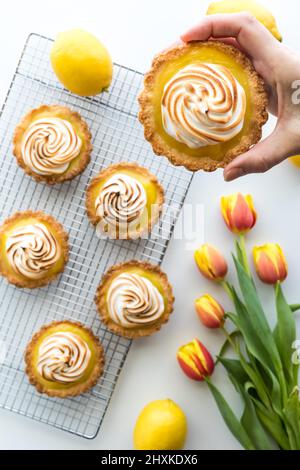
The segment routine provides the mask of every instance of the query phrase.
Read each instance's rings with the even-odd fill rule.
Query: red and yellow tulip
[[[204,325],[209,328],[219,328],[223,325],[225,312],[222,306],[209,294],[205,294],[199,298],[195,302],[195,307],[199,318]]]
[[[190,379],[198,381],[203,381],[207,377],[211,376],[214,370],[214,362],[211,355],[202,343],[198,339],[194,339],[193,341],[185,345],[180,347],[177,353],[177,359],[180,366],[183,371]]]
[[[288,268],[286,260],[283,252],[281,248],[278,244],[272,243],[268,243],[261,246],[254,247],[253,254],[254,262],[257,274],[262,282],[269,284],[273,284],[284,281],[287,276],[288,272]]]
[[[210,280],[214,280],[218,281],[223,280],[226,275],[228,270],[228,266],[226,261],[222,254],[214,247],[208,244],[203,244],[199,249],[195,251],[194,256],[197,265],[200,271],[206,278]]]
[[[240,193],[236,193],[228,196],[223,196],[221,199],[221,210],[223,218],[228,228],[233,232],[238,234],[242,234],[248,231],[253,228],[256,222],[257,216],[254,206],[252,196],[250,195],[244,195]]]

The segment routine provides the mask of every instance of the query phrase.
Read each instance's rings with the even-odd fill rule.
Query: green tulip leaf
[[[232,359],[222,358],[222,363],[228,372],[228,376],[236,389],[242,397],[245,405],[241,420],[241,423],[254,444],[257,450],[273,450],[277,448],[274,443],[259,420],[256,413],[255,407],[248,394],[249,387],[255,390],[254,385],[248,381],[248,377],[240,362],[240,361]]]
[[[281,449],[285,450],[289,450],[291,449],[288,437],[285,431],[281,422],[276,415],[269,412],[265,409],[262,409],[258,406],[256,406],[256,412],[258,417],[263,425],[268,431],[275,441],[277,442]]]
[[[231,432],[246,450],[255,450],[255,446],[253,444],[249,436],[241,423],[235,415],[223,396],[220,392],[212,383],[209,379],[205,379],[209,387],[217,405],[222,416],[227,426]]]
[[[249,382],[245,385],[245,389],[249,397],[254,404],[257,416],[265,428],[282,449],[289,450],[290,448],[289,442],[283,422],[278,414],[274,411],[272,407],[267,407],[257,398],[255,390],[252,383]],[[254,390],[255,394],[252,394]]]
[[[292,312],[295,313],[300,310],[300,304],[291,304],[289,305]]]
[[[248,316],[252,328],[257,338],[260,338],[260,340],[268,354],[268,366],[278,371],[281,369],[281,360],[270,327],[268,323],[254,284],[242,265],[234,255],[233,257],[239,281],[240,288],[244,299],[245,307],[244,313]]]
[[[251,319],[249,316],[245,306],[241,301],[238,296],[234,289],[232,291],[233,295],[233,299],[237,315],[228,314],[228,316],[237,328],[242,334],[247,348],[251,353],[262,364],[269,368],[273,368],[274,370],[274,365],[271,360],[269,353],[265,346],[263,342],[257,334],[255,329],[252,324]]]
[[[289,440],[291,444],[291,450],[300,450],[300,412],[299,391],[297,386],[294,390],[288,399],[285,407],[283,411],[285,418],[285,423],[287,428],[287,432],[289,436]]]
[[[265,406],[269,407],[271,403],[271,398],[269,395],[268,389],[266,386],[262,377],[252,365],[252,364],[247,362],[241,353],[238,349],[239,358],[241,365],[253,384],[257,394],[260,399],[265,405]]]
[[[217,358],[216,365],[219,361],[219,358],[224,356],[228,350],[231,346],[230,338],[231,339],[233,339],[237,337],[241,336],[241,332],[239,330],[235,330],[229,334],[230,339],[228,338],[227,337],[221,348]]]
[[[244,389],[241,386],[240,393],[242,394],[245,404],[244,412],[241,418],[241,423],[246,430],[252,441],[255,445],[256,449],[261,450],[274,450],[277,448],[274,442],[270,437],[266,430],[262,425],[257,415],[255,407],[253,403],[248,394],[249,387],[253,387],[250,382],[246,383]]]
[[[278,416],[282,417],[283,396],[280,384],[277,378],[270,369],[265,368],[266,375],[267,375],[269,380],[268,387],[270,391],[272,408],[276,412]]]
[[[238,382],[243,384],[249,380],[249,378],[238,359],[233,359],[229,358],[219,357],[219,361],[223,366],[229,374],[237,380]]]
[[[297,373],[298,367],[292,363],[292,349],[296,336],[295,318],[292,311],[285,298],[282,289],[281,284],[277,283],[275,290],[277,317],[277,324],[273,333],[274,338],[279,352],[280,354],[284,370],[285,377],[290,385],[290,390],[292,390],[297,383]]]

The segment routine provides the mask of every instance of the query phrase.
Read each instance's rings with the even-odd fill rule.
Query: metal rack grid
[[[0,407],[51,425],[87,438],[94,438],[99,430],[118,377],[129,349],[131,342],[107,331],[98,318],[93,300],[95,291],[102,274],[109,266],[126,259],[134,258],[161,263],[174,226],[192,178],[191,174],[184,169],[171,166],[166,159],[154,156],[149,145],[143,138],[143,131],[137,119],[137,97],[142,85],[142,75],[135,71],[118,65],[114,65],[114,79],[109,91],[95,98],[83,98],[73,95],[61,87],[54,76],[49,63],[49,54],[52,43],[48,38],[33,33],[28,38],[2,110],[0,118],[0,188],[1,193],[0,216],[1,221],[16,211],[29,208],[43,210],[57,218],[69,232],[71,249],[69,262],[60,278],[47,287],[31,291],[17,289],[7,283],[3,278],[0,282],[0,347],[2,344],[2,363],[0,367]],[[52,187],[42,184],[38,184],[18,167],[12,154],[11,143],[14,128],[27,111],[44,103],[48,104],[61,103],[79,111],[89,124],[93,137],[93,151],[91,163],[82,175],[69,182]],[[61,319],[78,320],[91,327],[100,338],[105,349],[106,365],[103,377],[92,391],[79,397],[61,400],[39,395],[29,383],[24,373],[23,352],[33,333],[44,324]],[[147,167],[157,175],[166,192],[166,203],[162,218],[153,231],[155,238],[137,241],[98,239],[86,216],[84,200],[87,183],[102,169],[115,161],[135,161]]]

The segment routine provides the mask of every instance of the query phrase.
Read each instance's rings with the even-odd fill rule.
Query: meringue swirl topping
[[[203,146],[219,144],[230,140],[240,132],[243,126],[246,107],[246,96],[243,88],[228,69],[224,66],[206,63],[194,63],[185,67],[172,77],[165,86],[162,99],[162,121],[165,132],[175,139],[191,148],[198,148]]]
[[[145,208],[147,201],[146,191],[141,183],[136,179],[126,174],[118,173],[109,178],[108,180],[103,186],[95,202],[96,213],[103,221],[105,223],[113,228],[120,227],[126,228],[128,226],[139,222]]]
[[[164,312],[164,301],[162,296],[156,287],[146,278],[140,275],[133,273],[122,273],[113,280],[109,288],[107,295],[107,304],[109,315],[114,322],[126,328],[132,328],[140,325],[144,326],[152,323],[158,320]]]
[[[33,122],[26,130],[23,136],[21,144],[21,152],[24,163],[34,172],[40,175],[45,175],[62,174],[68,169],[70,162],[78,156],[81,150],[82,142],[80,138],[77,134],[71,123],[63,119],[55,117],[44,117]]]
[[[57,382],[65,384],[75,382],[83,376],[89,364],[91,356],[91,352],[87,343],[78,335],[72,332],[63,331],[65,332],[56,332],[46,337],[42,342],[39,348],[37,369],[39,374],[46,380],[53,382]]]
[[[17,229],[6,239],[6,251],[9,264],[16,273],[30,279],[34,280],[42,278],[49,269],[53,267],[58,260],[61,254],[61,249],[56,239],[45,225],[37,222],[37,223],[24,226]]]

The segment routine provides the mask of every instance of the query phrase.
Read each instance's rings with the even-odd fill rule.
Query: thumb
[[[291,149],[291,143],[282,129],[275,129],[273,133],[264,140],[255,145],[248,151],[235,159],[224,168],[224,177],[225,181],[231,181],[241,176],[252,173],[260,173],[265,172],[282,161],[289,156],[293,155],[296,150]]]

